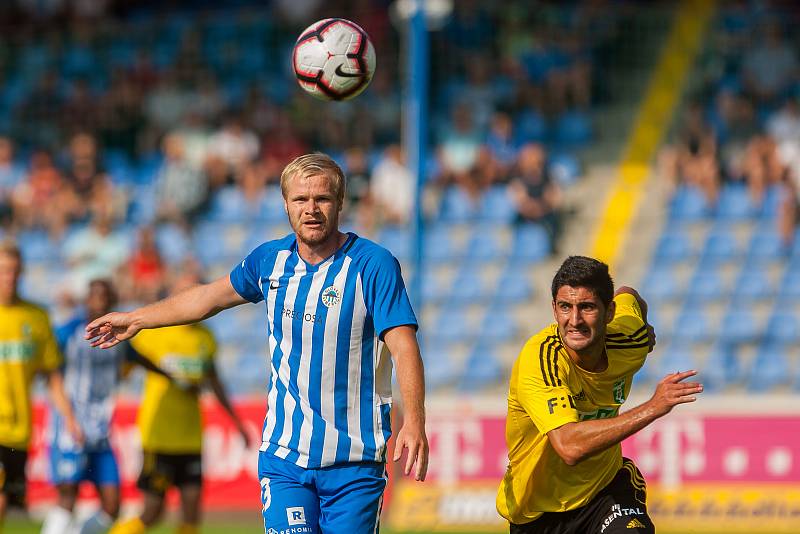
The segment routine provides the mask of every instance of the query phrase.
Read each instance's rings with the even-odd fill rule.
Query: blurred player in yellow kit
[[[63,378],[59,369],[62,361],[47,313],[44,309],[20,298],[16,290],[22,271],[22,259],[19,249],[11,241],[0,242],[0,532],[7,507],[12,506],[25,507],[25,470],[32,426],[31,386],[36,373],[47,374],[50,394],[54,405],[64,419],[68,430],[79,443],[83,438],[63,389]]]
[[[199,323],[142,331],[130,342],[135,350],[171,375],[175,382],[149,371],[145,380],[143,397],[137,419],[142,441],[143,463],[138,485],[144,494],[144,509],[138,517],[119,521],[110,529],[109,534],[141,534],[160,520],[163,512],[165,495],[170,486],[176,486],[181,498],[181,522],[176,532],[182,534],[197,533],[199,525],[202,475],[202,423],[199,402],[199,390],[204,385],[209,385],[223,408],[230,416],[246,445],[250,442],[241,421],[237,418],[215,369],[214,358],[217,346],[212,333]],[[197,281],[193,278],[174,284],[173,293],[178,292]]]

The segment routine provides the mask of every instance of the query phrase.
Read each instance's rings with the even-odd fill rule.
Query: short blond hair
[[[0,255],[6,255],[15,258],[18,262],[22,263],[22,256],[21,251],[19,247],[15,241],[11,239],[2,239],[0,242]]]
[[[280,185],[283,197],[287,200],[287,192],[289,180],[295,177],[307,178],[309,177],[323,175],[328,177],[333,188],[340,207],[343,203],[346,186],[346,181],[344,173],[339,165],[329,156],[323,153],[315,152],[297,157],[283,169],[280,179]]]

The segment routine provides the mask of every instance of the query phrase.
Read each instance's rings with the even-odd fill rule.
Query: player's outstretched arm
[[[683,381],[697,373],[692,370],[668,375],[660,381],[652,398],[646,402],[614,418],[568,423],[551,431],[547,434],[550,444],[568,465],[575,465],[583,460],[616,444],[668,413],[679,404],[694,402],[697,394],[703,391],[702,383]]]
[[[425,430],[425,410],[424,406],[425,390],[423,364],[414,328],[410,326],[399,326],[385,331],[384,340],[394,359],[397,370],[397,378],[404,404],[404,418],[403,425],[397,435],[393,461],[399,461],[404,449],[408,449],[408,454],[403,474],[409,475],[416,462],[415,480],[424,481],[427,472],[429,448]]]
[[[84,435],[80,426],[74,416],[71,403],[65,392],[62,372],[58,370],[53,370],[48,375],[48,389],[54,407],[61,415],[64,419],[67,429],[76,443],[82,444],[84,440]]]
[[[235,291],[227,275],[210,283],[194,286],[160,301],[129,312],[111,312],[87,324],[85,337],[94,347],[109,348],[124,340],[131,338],[143,329],[194,323],[210,317],[223,310],[247,302]]]

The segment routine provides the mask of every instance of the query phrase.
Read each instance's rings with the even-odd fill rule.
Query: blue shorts
[[[266,534],[289,532],[296,534],[311,534],[347,532],[362,533],[378,532],[383,493],[388,479],[385,463],[366,462],[337,465],[315,469],[306,469],[262,451],[259,455],[258,476],[261,487],[262,511]]]
[[[56,446],[52,446],[50,453],[52,482],[57,485],[62,484],[77,484],[85,480],[93,482],[96,486],[114,485],[119,486],[120,480],[116,459],[110,447],[60,449]]]

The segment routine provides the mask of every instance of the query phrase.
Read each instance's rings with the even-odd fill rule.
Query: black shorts
[[[26,481],[25,472],[28,455],[27,451],[7,447],[0,445],[0,494],[6,495],[9,506],[25,507],[25,503]]]
[[[142,470],[137,483],[138,488],[145,492],[163,496],[171,485],[179,487],[193,485],[202,485],[202,462],[200,454],[167,454],[144,451]]]
[[[646,504],[646,485],[643,477],[632,461],[623,457],[623,466],[617,473],[614,479],[587,504],[579,508],[565,512],[547,512],[532,522],[521,525],[511,524],[510,534],[655,534],[655,528],[647,512]]]

